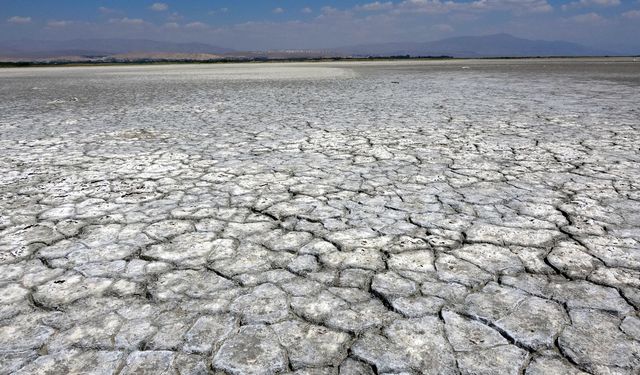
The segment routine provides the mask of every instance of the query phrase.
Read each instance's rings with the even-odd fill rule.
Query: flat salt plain
[[[223,374],[639,374],[640,355],[640,63],[629,59],[549,60],[130,66],[0,69],[0,374]]]

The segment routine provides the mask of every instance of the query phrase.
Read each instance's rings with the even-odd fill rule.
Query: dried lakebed
[[[227,373],[232,374],[639,374],[640,356],[640,64],[629,60],[513,61],[79,67],[0,70],[0,373],[183,374]]]

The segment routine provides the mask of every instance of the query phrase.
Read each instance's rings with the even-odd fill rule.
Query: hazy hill
[[[77,39],[66,41],[47,41],[27,40],[0,42],[0,55],[4,56],[25,57],[84,56],[106,56],[118,54],[137,53],[169,53],[220,54],[232,52],[233,50],[226,48],[200,43],[184,43],[164,42],[140,39]]]
[[[415,56],[444,56],[472,58],[478,57],[588,56],[620,55],[620,53],[598,50],[574,43],[559,41],[528,40],[507,34],[496,34],[484,36],[468,36],[449,38],[430,42],[369,44],[325,50],[314,50],[310,49],[298,50],[244,51],[240,52],[225,48],[202,43],[179,43],[137,39],[80,39],[65,41],[42,41],[28,40],[0,42],[0,60],[7,61],[102,61],[106,60],[129,61],[152,60],[181,60],[252,59],[270,59],[340,57],[376,57],[410,55]]]
[[[561,41],[552,41],[532,40],[520,38],[507,34],[497,34],[484,36],[468,36],[449,38],[431,42],[413,43],[390,43],[363,45],[339,48],[335,52],[364,56],[386,56],[401,55],[424,56],[439,56],[443,55],[455,57],[512,57],[535,56],[579,56],[616,55],[614,53],[593,49],[579,44]]]

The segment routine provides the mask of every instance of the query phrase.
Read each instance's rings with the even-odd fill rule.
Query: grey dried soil
[[[511,61],[231,65],[0,69],[0,374],[90,373],[95,374],[400,374],[638,374],[640,363],[640,63],[629,60]]]

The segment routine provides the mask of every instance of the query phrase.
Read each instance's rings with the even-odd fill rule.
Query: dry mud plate
[[[529,374],[639,374],[640,361],[640,63],[631,60],[579,61],[544,61],[225,65],[11,69],[0,70],[0,374]]]

